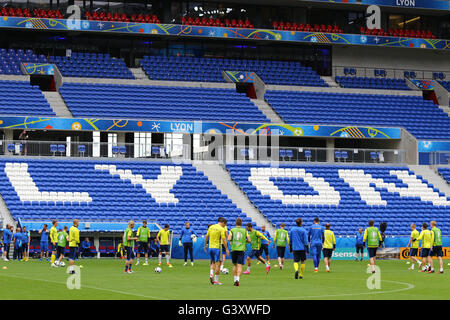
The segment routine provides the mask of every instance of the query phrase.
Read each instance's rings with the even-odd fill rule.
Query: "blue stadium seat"
[[[225,82],[222,75],[222,71],[246,71],[255,72],[266,84],[283,85],[314,86],[325,87],[329,85],[310,67],[303,67],[300,62],[263,60],[250,60],[246,59],[242,60],[230,59],[186,57],[145,56],[141,61],[141,65],[144,70],[150,79],[159,80],[214,82]]]
[[[450,117],[430,100],[425,100],[420,96],[399,95],[338,93],[330,92],[274,91],[268,90],[265,94],[265,98],[285,122],[293,124],[297,123],[320,124],[335,124],[362,125],[396,127],[404,127],[418,139],[450,140]]]
[[[246,96],[231,89],[178,87],[160,86],[129,85],[97,84],[65,83],[59,90],[72,114],[77,117],[98,117],[131,119],[174,120],[202,120],[270,122],[267,118]]]
[[[269,221],[277,226],[281,223],[285,223],[287,228],[294,227],[296,218],[302,217],[306,227],[312,224],[314,218],[318,215],[323,223],[330,223],[336,234],[343,235],[354,234],[359,227],[365,227],[369,219],[374,219],[377,225],[382,222],[388,223],[387,235],[409,235],[410,231],[409,226],[413,222],[419,225],[426,221],[436,219],[443,233],[447,234],[450,230],[450,218],[448,214],[450,206],[450,198],[441,193],[425,180],[407,167],[397,166],[384,167],[378,166],[312,165],[287,164],[275,167],[259,164],[227,164],[226,167],[235,183],[246,193],[250,200]],[[439,197],[446,205],[434,204],[430,201],[423,201],[418,197],[402,195],[398,192],[390,192],[386,189],[371,185],[380,195],[382,200],[386,201],[384,205],[379,204],[369,205],[355,189],[343,178],[347,177],[342,171],[349,173],[358,173],[370,175],[373,179],[378,181],[382,179],[386,184],[394,184],[396,188],[408,188],[402,177],[408,177],[413,176],[433,190],[435,198]],[[450,168],[440,168],[440,173],[446,176],[450,182]],[[304,171],[303,177],[293,174],[297,171]],[[320,189],[321,178],[325,185]],[[275,186],[278,191],[273,191],[271,186]],[[291,200],[299,199],[294,205]],[[334,197],[338,202],[331,203]],[[414,188],[414,181],[409,188]],[[418,188],[416,192],[421,193]],[[319,194],[318,190],[324,193]]]

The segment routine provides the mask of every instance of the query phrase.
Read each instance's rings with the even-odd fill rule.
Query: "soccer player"
[[[7,224],[5,229],[3,233],[3,260],[5,261],[9,261],[8,257],[9,253],[10,246],[12,238],[13,235],[11,230],[12,228],[13,227],[8,224]]]
[[[166,224],[163,229],[160,230],[157,235],[157,240],[160,245],[160,247],[158,259],[158,263],[159,267],[161,265],[162,257],[162,253],[165,252],[167,266],[172,269],[172,265],[170,263],[170,248],[171,236],[168,223]]]
[[[237,218],[235,223],[236,227],[230,230],[229,234],[228,239],[231,243],[231,257],[233,265],[234,286],[240,286],[240,277],[242,273],[242,267],[244,263],[246,247],[246,244],[251,242],[251,240],[246,229],[242,227],[242,218]]]
[[[430,224],[431,230],[434,234],[434,242],[432,247],[431,256],[431,257],[436,256],[437,256],[438,262],[439,260],[440,268],[439,272],[441,275],[444,271],[443,270],[443,261],[442,256],[443,258],[442,243],[442,236],[441,231],[438,227],[437,229],[437,225],[436,221],[431,221]],[[433,260],[431,258],[431,270],[428,272],[433,274],[434,270]]]
[[[52,220],[52,226],[50,230],[50,238],[52,245],[51,264],[52,267],[55,267],[56,255],[58,238],[57,240],[58,229],[57,231],[58,221],[56,220]]]
[[[419,237],[419,233],[416,228],[416,224],[412,223],[410,227],[411,229],[411,235],[407,247],[411,246],[410,249],[410,258],[412,262],[411,261],[412,264],[409,270],[414,270],[415,263],[417,263],[419,268],[420,268],[421,262],[417,257],[418,250],[419,246],[419,240],[417,240]]]
[[[370,260],[370,264],[372,269],[372,273],[375,273],[376,253],[382,239],[381,235],[377,227],[374,227],[374,220],[370,220],[368,224],[369,224],[369,227],[365,230],[363,238],[363,242],[364,246],[367,242],[368,251]]]
[[[22,230],[22,234],[23,240],[22,247],[23,259],[24,261],[28,261],[29,259],[29,249],[30,237],[30,233],[26,228],[26,226],[24,226]]]
[[[140,252],[144,252],[145,260],[144,266],[148,266],[149,241],[150,235],[150,231],[148,227],[147,226],[147,221],[144,220],[141,227],[138,228],[136,236],[137,236],[138,240],[138,247],[137,260],[136,265],[138,265],[140,261]]]
[[[324,237],[323,249],[324,261],[326,268],[326,272],[330,272],[330,267],[331,263],[332,253],[336,248],[336,242],[334,232],[330,230],[331,225],[328,222],[325,226]]]
[[[219,277],[221,262],[221,249],[223,244],[227,255],[229,255],[228,244],[225,231],[225,228],[227,220],[222,217],[218,217],[218,223],[210,226],[207,233],[205,237],[205,242],[204,249],[206,253],[209,246],[209,253],[211,260],[210,276],[210,280],[211,284],[216,285],[222,285],[219,281]]]
[[[22,255],[22,237],[21,228],[19,227],[17,227],[15,232],[12,238],[12,241],[14,244],[13,260],[16,260],[21,261]]]
[[[84,241],[81,244],[81,258],[89,257],[92,258],[91,249],[90,251],[91,244],[88,237],[86,237]]]
[[[44,224],[42,229],[41,229],[37,232],[41,235],[40,244],[40,260],[41,262],[44,256],[44,252],[47,260],[48,261],[49,261],[48,256],[48,236],[49,232],[47,224]]]
[[[422,272],[431,271],[430,267],[432,262],[431,254],[431,250],[434,242],[434,232],[431,232],[433,231],[426,229],[428,228],[428,224],[427,223],[423,223],[422,228],[422,230],[417,240],[422,240],[422,247],[421,251],[422,263],[421,265],[422,269],[418,272]],[[428,263],[428,268],[427,266]]]
[[[280,225],[280,229],[277,229],[275,235],[273,245],[274,249],[276,244],[277,255],[279,266],[281,270],[283,269],[285,258],[285,252],[286,246],[289,242],[289,238],[288,231],[285,230],[285,223],[281,223]]]
[[[67,226],[64,226],[62,230],[57,234],[57,259],[58,259],[55,263],[56,266],[59,266],[61,262],[64,257],[65,250],[67,243],[69,240],[69,236],[67,232],[68,230]]]
[[[79,222],[76,218],[73,221],[73,226],[70,227],[69,232],[69,250],[70,248],[69,257],[69,274],[75,274],[75,272],[73,268],[75,261],[77,257],[77,252],[78,246],[80,242],[79,232],[78,228]]]
[[[124,232],[123,239],[123,244],[126,252],[127,258],[126,256],[125,273],[126,273],[130,274],[134,272],[131,269],[133,264],[134,254],[134,246],[135,242],[138,238],[134,236],[133,231],[133,229],[135,225],[134,221],[131,220],[128,225]]]
[[[194,230],[190,227],[189,221],[185,222],[185,226],[181,231],[181,240],[180,240],[183,246],[184,250],[184,266],[188,265],[187,264],[188,253],[189,253],[191,262],[191,265],[194,266],[193,247],[193,236],[197,236]]]
[[[310,228],[308,234],[308,239],[309,241],[311,254],[313,259],[314,268],[314,272],[317,273],[320,262],[322,249],[322,245],[324,241],[324,227],[320,225],[320,221],[317,216],[314,220],[313,224]]]
[[[303,279],[303,274],[305,270],[305,265],[306,257],[309,251],[308,246],[308,235],[306,230],[302,227],[303,221],[300,217],[296,221],[296,226],[291,229],[289,233],[289,237],[290,241],[289,244],[290,250],[293,254],[294,267],[295,273],[295,279]],[[300,273],[299,272],[299,262],[301,262]]]
[[[220,271],[222,271],[223,270],[226,258],[226,251],[227,251],[224,245],[222,243],[222,258],[220,264]],[[227,240],[228,238],[228,232],[227,225],[227,221],[225,218],[225,226],[224,224],[225,236]]]
[[[364,252],[363,238],[364,236],[363,232],[363,228],[359,228],[357,233],[356,236],[356,261],[361,261],[363,260]]]
[[[262,259],[261,250],[261,239],[265,239],[269,244],[271,241],[265,237],[262,233],[258,231],[253,229],[252,223],[248,223],[246,227],[247,227],[248,234],[250,238],[251,242],[250,241],[251,247],[251,251],[248,257],[247,258],[247,266],[248,264],[247,270],[243,273],[246,274],[250,274],[251,263],[251,259],[254,257],[258,260],[265,264],[266,268],[266,274],[268,274],[271,266],[267,262],[263,257]]]
[[[268,264],[270,265],[269,246],[269,241],[270,241],[271,243],[272,239],[270,233],[266,230],[266,226],[264,225],[262,226],[261,227],[261,233],[269,240],[261,239],[261,254],[265,253],[265,258]],[[259,260],[258,263],[259,265]]]
[[[120,259],[124,259],[125,258],[124,255],[124,246],[122,242],[121,241],[118,245],[117,250],[117,256],[120,256]]]

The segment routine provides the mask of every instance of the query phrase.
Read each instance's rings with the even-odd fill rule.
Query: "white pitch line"
[[[381,280],[381,282],[389,282],[408,286],[405,288],[397,289],[385,291],[377,291],[375,290],[370,292],[356,293],[341,294],[325,295],[307,296],[285,297],[280,297],[278,298],[282,300],[285,299],[301,299],[316,298],[331,297],[350,296],[363,295],[382,294],[399,292],[413,289],[416,287],[412,284],[404,282],[393,281],[389,280]],[[268,298],[266,298],[252,298],[252,300],[264,300]]]
[[[138,294],[120,291],[118,290],[109,289],[96,287],[82,284],[82,288],[86,288],[91,289],[103,291],[115,293],[127,295],[139,297],[150,299],[163,300],[167,300],[169,299],[157,297]],[[38,281],[50,283],[53,283],[62,285],[66,285],[66,283],[42,279],[38,279],[23,277],[16,276],[8,274],[8,275],[4,274],[0,274],[0,276],[2,276],[21,279],[34,281]]]

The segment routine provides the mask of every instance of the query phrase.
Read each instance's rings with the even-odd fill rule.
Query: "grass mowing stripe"
[[[402,282],[387,280],[381,280],[381,282],[388,282],[405,285],[408,287],[404,288],[385,291],[375,291],[360,293],[337,294],[329,295],[322,295],[308,296],[286,297],[277,297],[280,299],[305,299],[320,298],[331,297],[352,296],[362,295],[381,294],[386,294],[399,292],[414,289],[415,287],[413,284]],[[257,300],[263,300],[267,298],[265,298],[251,298]]]
[[[101,288],[82,284],[82,287],[90,289],[105,291],[109,292],[114,293],[133,296],[138,297],[149,299],[165,300],[169,300],[168,299],[159,297],[149,296],[138,294],[131,293],[112,289]],[[39,281],[48,283],[52,283],[61,285],[66,286],[66,283],[43,279],[30,278],[12,275],[10,274],[6,275],[4,274],[0,274],[0,276],[15,278],[33,281]]]

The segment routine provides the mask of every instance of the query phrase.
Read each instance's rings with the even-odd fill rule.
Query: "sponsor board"
[[[410,259],[410,248],[405,247],[401,247],[403,248],[400,248],[400,259],[402,260],[406,260]],[[443,247],[442,249],[443,255],[442,259],[450,259],[450,247]],[[416,257],[420,258],[421,248],[419,248],[418,253]],[[437,259],[437,257],[433,257],[433,259]]]

